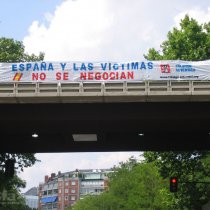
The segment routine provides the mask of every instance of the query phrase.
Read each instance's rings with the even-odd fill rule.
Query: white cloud
[[[22,179],[27,181],[26,189],[22,189],[23,193],[32,187],[38,186],[40,182],[44,182],[44,176],[53,173],[58,173],[58,171],[64,172],[71,171],[77,169],[95,169],[110,168],[122,161],[124,162],[129,159],[129,157],[133,156],[139,160],[142,158],[140,158],[141,152],[97,152],[93,153],[44,153],[36,154],[37,159],[41,160],[41,162],[37,162],[34,166],[24,169],[24,172],[19,173],[19,175]]]
[[[28,36],[25,37],[23,41],[27,51],[30,53],[37,53],[43,50],[46,54],[45,60],[117,60],[141,59],[149,47],[158,47],[165,37],[173,20],[172,13],[168,8],[169,3],[164,0],[161,1],[164,6],[157,9],[160,3],[151,1],[127,0],[120,1],[112,0],[79,0],[77,1],[67,0],[58,6],[53,14],[46,13],[45,17],[49,23],[47,26],[34,20],[30,27]]]
[[[29,53],[34,52],[37,54],[40,50],[46,52],[46,60],[58,60],[81,59],[85,57],[90,57],[87,55],[96,55],[99,50],[101,49],[97,48],[101,45],[102,39],[112,21],[112,17],[107,15],[105,0],[100,1],[96,0],[84,1],[85,0],[75,1],[69,1],[71,0],[63,2],[60,6],[58,6],[54,14],[52,15],[47,14],[48,19],[49,23],[49,28],[42,24],[40,24],[36,21],[33,22],[29,29],[29,36],[24,38],[24,42],[26,49]]]

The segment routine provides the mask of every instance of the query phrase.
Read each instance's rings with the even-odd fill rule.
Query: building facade
[[[107,190],[108,186],[108,179],[107,174],[112,171],[108,169],[101,169],[93,170],[87,169],[89,170],[77,170],[69,172],[64,173],[58,172],[58,174],[52,173],[51,176],[45,176],[44,183],[39,183],[39,204],[38,209],[41,210],[51,209],[52,210],[64,210],[68,207],[73,205],[80,199],[89,194],[93,195],[97,195]]]
[[[24,197],[24,198],[26,202],[26,205],[32,209],[38,209],[38,205],[39,201],[38,196],[38,188],[36,187],[34,187],[30,189],[26,192],[21,195]]]

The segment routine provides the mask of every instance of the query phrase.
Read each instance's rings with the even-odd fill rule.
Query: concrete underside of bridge
[[[1,141],[0,152],[13,152],[17,153],[22,152],[75,152],[112,151],[140,151],[151,150],[155,151],[176,150],[210,150],[210,102],[137,102],[135,103],[79,103],[57,104],[0,104],[0,137]],[[97,134],[97,141],[74,141],[73,134]],[[36,138],[31,137],[33,133],[37,133],[40,137]]]

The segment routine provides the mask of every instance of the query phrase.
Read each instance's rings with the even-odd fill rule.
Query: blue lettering
[[[80,70],[85,70],[86,72],[86,67],[84,63],[82,63],[81,66]]]
[[[131,65],[131,69],[138,69],[139,63],[137,62],[132,62]]]
[[[153,69],[153,62],[148,62],[148,63],[147,66],[148,64],[148,69]]]
[[[107,64],[108,63],[103,63],[105,64],[101,63],[102,70],[106,70]]]
[[[142,62],[140,68],[141,69],[146,69],[146,66],[144,62]]]
[[[93,70],[93,63],[88,63],[88,70]]]
[[[27,71],[31,69],[32,65],[31,63],[27,63],[26,65],[26,69]]]
[[[12,64],[12,71],[17,71],[17,64]]]
[[[112,68],[111,63],[109,63],[109,70],[113,69]]]
[[[46,63],[44,62],[42,62],[40,68],[40,70],[46,70],[47,68],[46,67]]]
[[[176,71],[179,72],[195,72],[195,67],[194,69],[192,65],[183,65],[177,64],[176,67]]]
[[[63,71],[65,70],[66,63],[60,63],[61,66]]]
[[[113,67],[114,70],[118,70],[119,69],[118,64],[114,64]]]
[[[20,64],[19,66],[19,70],[22,71],[24,71],[25,67],[24,64]]]
[[[78,71],[79,70],[76,65],[76,63],[73,63],[73,70]]]
[[[49,63],[48,70],[52,70],[53,72],[54,69],[52,63]]]
[[[39,71],[39,67],[37,63],[35,63],[34,66],[33,71]]]

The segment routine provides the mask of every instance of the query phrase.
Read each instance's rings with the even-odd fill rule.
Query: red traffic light
[[[176,177],[175,179],[174,177],[171,181],[172,183],[176,183],[177,181]]]
[[[177,192],[178,188],[178,178],[176,177],[171,177],[170,180],[170,192]]]

